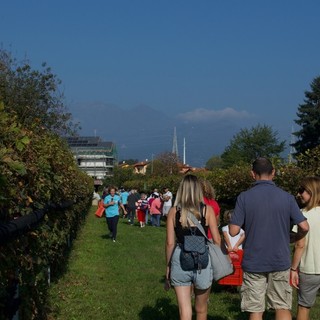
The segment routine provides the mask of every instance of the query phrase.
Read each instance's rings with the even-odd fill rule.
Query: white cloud
[[[198,108],[188,112],[178,114],[177,117],[182,120],[188,122],[205,122],[210,121],[233,120],[242,120],[249,119],[254,117],[254,115],[249,113],[246,111],[238,111],[232,108],[227,108],[219,110],[215,110],[202,108]]]

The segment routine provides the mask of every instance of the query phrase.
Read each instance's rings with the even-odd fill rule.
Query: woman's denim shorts
[[[213,279],[213,275],[210,258],[209,254],[209,262],[207,268],[199,270],[187,271],[182,270],[180,264],[180,254],[181,250],[179,246],[177,245],[174,251],[171,261],[171,271],[170,275],[171,281],[172,286],[190,286],[194,283],[195,288],[203,290],[208,289],[212,284]]]

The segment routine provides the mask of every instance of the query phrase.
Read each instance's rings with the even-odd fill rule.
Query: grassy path
[[[163,288],[165,265],[164,255],[165,227],[156,228],[149,226],[143,228],[128,225],[124,219],[119,219],[117,243],[113,243],[108,237],[106,225],[104,218],[99,219],[94,216],[94,207],[88,217],[85,224],[74,242],[66,273],[55,283],[51,283],[50,294],[51,310],[50,319],[63,320],[112,320],[174,320],[178,319],[178,310],[173,289],[167,292]],[[247,319],[246,315],[240,312],[240,303],[239,294],[235,291],[229,291],[223,286],[214,285],[210,298],[208,320],[242,320]],[[320,319],[320,306],[313,311],[312,319]],[[266,313],[265,319],[273,319],[273,313]]]

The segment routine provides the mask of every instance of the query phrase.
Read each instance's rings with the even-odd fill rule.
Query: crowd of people
[[[270,160],[258,157],[253,163],[251,173],[254,183],[249,189],[239,194],[234,209],[224,212],[225,225],[220,228],[220,208],[215,199],[214,189],[209,181],[199,179],[191,174],[184,176],[177,191],[174,202],[172,193],[166,187],[161,194],[156,188],[149,195],[133,190],[128,191],[121,189],[117,195],[115,187],[109,188],[102,197],[111,238],[116,242],[117,228],[120,211],[131,226],[138,220],[138,225],[142,228],[149,224],[159,228],[162,217],[166,226],[166,287],[173,287],[176,295],[181,320],[192,320],[192,297],[194,297],[196,320],[207,320],[207,306],[213,280],[210,259],[201,265],[198,260],[191,269],[186,269],[181,257],[186,251],[186,243],[189,236],[195,236],[198,240],[202,237],[207,241],[212,240],[216,245],[225,247],[227,252],[236,252],[243,249],[242,267],[243,271],[243,282],[240,289],[241,301],[241,311],[248,313],[250,320],[262,320],[265,309],[275,310],[275,320],[291,320],[292,294],[294,286],[298,291],[298,307],[296,320],[308,320],[311,309],[315,302],[320,283],[320,177],[307,177],[302,181],[297,196],[301,200],[299,207],[296,197],[276,186],[273,181],[275,170]],[[293,257],[290,243],[295,242]],[[199,241],[199,245],[204,241]]]
[[[128,224],[132,226],[136,224],[142,228],[148,225],[155,227],[160,227],[161,223],[161,219],[165,221],[172,204],[173,193],[168,188],[164,188],[162,193],[157,190],[159,189],[155,189],[148,195],[144,192],[139,193],[137,189],[126,190],[123,187],[119,188],[112,186],[104,189],[101,197],[96,191],[93,194],[93,199],[100,201],[104,208],[104,215],[105,215],[110,238],[116,243],[117,231],[117,227],[120,217],[127,220]]]

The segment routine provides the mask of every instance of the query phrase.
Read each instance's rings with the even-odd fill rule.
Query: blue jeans
[[[155,226],[160,227],[160,218],[161,214],[153,214],[152,217],[152,226]]]

